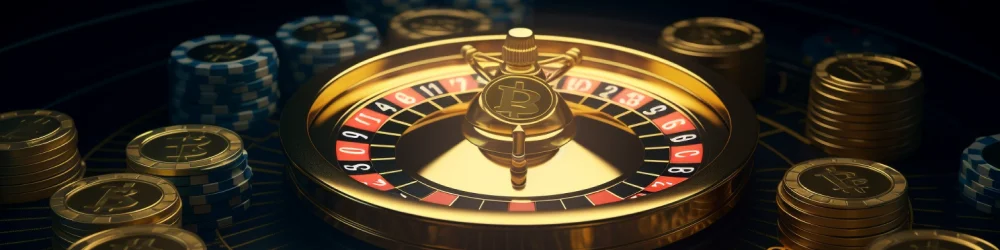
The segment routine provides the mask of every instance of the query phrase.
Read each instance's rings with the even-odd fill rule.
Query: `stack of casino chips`
[[[994,180],[1000,180],[1000,170],[997,166],[1000,161],[1000,134],[990,136],[980,137],[963,151],[961,157],[961,164],[958,178],[961,184],[962,198],[965,202],[976,209],[985,213],[992,214],[996,212],[1000,212],[1000,183]]]
[[[913,63],[905,59],[886,55],[862,53],[863,54],[846,54],[826,59],[816,65],[811,82],[808,104],[806,135],[820,148],[831,155],[887,162],[905,158],[917,150],[921,140],[921,126],[924,85],[921,70]]]
[[[474,10],[485,14],[493,23],[493,28],[504,31],[511,28],[519,27],[530,26],[532,13],[534,8],[534,0],[431,0],[434,6],[448,8],[453,8],[467,10]]]
[[[170,227],[179,227],[182,220],[181,208],[182,204],[176,188],[165,179],[147,175],[131,173],[115,173],[84,178],[59,189],[49,200],[49,205],[53,213],[52,230],[54,234],[52,238],[53,249],[67,249],[72,245],[93,234],[111,229],[137,225],[160,224]]]
[[[23,110],[0,113],[0,204],[20,203],[43,200],[49,197],[61,187],[80,179],[85,173],[85,165],[77,148],[78,136],[74,122],[68,115],[59,112],[44,110]]]
[[[776,200],[779,210],[778,216],[779,242],[792,249],[861,249],[879,238],[895,232],[910,229],[912,218],[909,199],[907,197],[907,182],[901,173],[886,165],[866,160],[846,158],[821,158],[800,163],[793,166],[787,171],[778,186]]]
[[[175,125],[152,130],[139,135],[130,142],[126,149],[128,171],[153,175],[166,180],[173,184],[184,204],[181,210],[184,218],[183,228],[207,238],[214,238],[215,229],[231,226],[235,220],[247,214],[250,206],[252,169],[248,165],[248,156],[243,146],[242,140],[236,132],[221,127],[209,125]]]
[[[751,100],[756,100],[764,93],[765,49],[764,35],[759,28],[752,24],[734,19],[717,17],[700,17],[676,22],[664,28],[658,42],[666,51],[669,55],[689,59],[714,70],[731,82],[736,84],[744,94]]]
[[[276,50],[268,40],[248,35],[208,35],[183,42],[172,50],[169,61],[170,97],[170,113],[171,121],[176,124],[210,124],[224,127],[237,131],[246,131],[256,126],[278,111],[278,101],[280,94],[278,83],[278,73],[279,63]]]
[[[94,234],[82,239],[69,248],[75,250],[92,249],[165,249],[173,249],[196,250],[208,250],[207,246],[203,240],[193,233],[180,229],[166,225],[153,224],[151,225],[144,225],[130,226],[112,229],[104,231]]]
[[[392,19],[387,34],[390,45],[405,44],[410,42],[434,37],[455,35],[489,31],[492,27],[492,21],[480,12],[473,10],[465,10],[442,8],[430,8],[426,9],[405,11]]]
[[[276,37],[281,43],[281,52],[294,82],[283,86],[285,92],[293,92],[302,84],[312,79],[315,75],[328,70],[343,61],[362,54],[367,51],[379,48],[381,41],[378,30],[369,20],[341,15],[332,16],[308,16],[282,25],[276,33]]]

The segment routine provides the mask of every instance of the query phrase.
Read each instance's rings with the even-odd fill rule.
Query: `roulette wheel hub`
[[[675,242],[707,227],[730,210],[749,177],[758,126],[748,100],[719,77],[697,66],[684,65],[632,48],[582,38],[536,35],[537,54],[545,63],[566,54],[586,55],[582,60],[567,60],[555,67],[541,66],[532,77],[547,79],[555,100],[566,106],[571,119],[545,132],[573,138],[569,140],[548,140],[552,137],[533,138],[524,124],[505,122],[508,144],[503,154],[481,154],[481,146],[469,141],[462,129],[480,92],[492,83],[467,64],[463,46],[494,49],[503,47],[507,36],[487,35],[438,40],[387,51],[360,61],[352,61],[319,75],[301,88],[284,109],[280,129],[281,142],[293,164],[289,172],[295,191],[311,211],[335,227],[361,239],[386,248],[502,249],[519,248],[557,249],[572,248],[659,247]],[[519,134],[531,141],[547,142],[559,151],[527,165],[532,180],[520,189],[510,181],[512,143]],[[486,61],[483,69],[503,67],[502,62]],[[522,147],[521,154],[538,153],[536,148]],[[568,124],[575,126],[573,133],[559,133]],[[489,57],[502,53],[481,53]],[[567,72],[558,66],[572,66]]]

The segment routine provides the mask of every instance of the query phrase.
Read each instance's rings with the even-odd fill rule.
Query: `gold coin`
[[[703,17],[676,22],[663,30],[659,41],[661,45],[670,48],[676,48],[678,53],[700,56],[704,56],[704,53],[723,53],[743,51],[760,46],[764,41],[764,35],[759,28],[749,23],[733,19],[717,17]]]
[[[407,10],[395,16],[390,22],[391,38],[401,40],[416,40],[430,37],[445,36],[465,33],[482,32],[490,30],[493,22],[482,13],[472,10],[444,9],[422,9],[420,10]]]
[[[128,144],[126,151],[129,168],[138,172],[155,175],[170,176],[180,176],[205,175],[218,170],[227,170],[238,166],[242,159],[244,148],[241,138],[238,134],[225,128],[209,125],[177,125],[152,130],[139,135]]]
[[[783,195],[776,195],[776,196],[776,202],[780,211],[788,214],[793,217],[799,218],[808,223],[823,227],[844,229],[863,228],[872,227],[888,223],[897,218],[902,214],[908,213],[907,207],[900,207],[895,211],[878,216],[869,218],[849,219],[843,219],[831,218],[810,214],[806,209],[800,208],[783,199]]]
[[[784,225],[783,221],[778,220],[777,224],[778,229],[782,236],[793,242],[798,245],[803,246],[801,249],[827,249],[850,250],[863,250],[863,247],[858,247],[840,246],[832,245],[815,241],[816,240],[809,239],[797,234]]]
[[[22,193],[26,193],[44,189],[58,184],[77,175],[82,170],[79,168],[81,159],[79,157],[75,157],[66,160],[59,165],[66,170],[45,178],[41,180],[28,183],[0,186],[0,195],[9,196],[15,196]]]
[[[913,96],[922,92],[922,70],[910,61],[902,58],[892,56],[869,53],[849,53],[828,58],[818,63],[814,71],[814,76],[826,86],[833,87],[847,91],[852,91],[852,95],[845,95],[844,98],[857,97],[860,99],[850,99],[856,101],[865,101],[861,99],[888,101],[902,100]]]
[[[883,164],[867,160],[844,158],[820,158],[799,163],[792,167],[785,173],[782,183],[787,193],[812,205],[835,210],[848,210],[832,217],[841,218],[873,217],[870,215],[862,215],[860,211],[877,211],[884,210],[878,208],[893,208],[874,214],[876,215],[891,211],[904,199],[907,185],[905,177],[893,168]]]
[[[205,243],[195,234],[184,230],[166,225],[152,224],[154,225],[142,225],[117,228],[104,231],[88,236],[78,241],[69,247],[70,250],[110,249],[114,246],[122,246],[125,248],[131,248],[146,247],[154,249],[170,249],[203,250],[207,249]]]
[[[894,233],[873,242],[866,248],[869,250],[934,250],[938,249],[959,250],[1000,250],[993,244],[976,236],[950,231],[921,229],[923,230],[909,230]]]
[[[61,223],[71,227],[84,230],[103,229],[127,225],[148,224],[161,221],[175,211],[180,209],[181,201],[175,187],[167,181],[161,178],[146,175],[127,173],[118,173],[88,177],[59,189],[50,199],[50,206],[57,220]]]
[[[498,77],[494,79],[485,87],[480,96],[483,107],[493,117],[505,122],[513,124],[530,124],[544,119],[553,113],[556,109],[558,97],[554,90],[540,78],[533,76],[511,74]]]
[[[45,152],[60,145],[64,142],[69,140],[75,132],[75,124],[69,116],[59,112],[44,110],[24,110],[0,113],[0,158],[11,159],[30,156]]]
[[[911,222],[909,214],[910,209],[903,209],[904,212],[895,214],[895,218],[889,222],[879,225],[862,228],[830,228],[812,224],[807,222],[805,218],[800,218],[788,213],[778,213],[779,220],[783,223],[787,223],[801,229],[820,234],[842,237],[860,237],[873,235],[881,233],[903,225],[907,225]]]
[[[918,134],[921,127],[919,123],[915,123],[903,124],[898,127],[880,130],[853,130],[834,126],[817,119],[812,119],[807,123],[807,127],[823,133],[827,135],[834,136],[838,138],[845,138],[867,140],[883,140],[903,138],[915,139],[921,136]],[[811,118],[809,113],[807,117]]]

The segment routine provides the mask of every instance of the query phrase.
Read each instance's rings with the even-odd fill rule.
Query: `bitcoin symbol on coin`
[[[167,159],[179,162],[188,161],[198,159],[206,156],[209,152],[204,148],[213,141],[211,139],[203,135],[186,134],[181,137],[171,137],[166,139],[176,141],[176,144],[168,145],[166,149],[173,149],[177,154],[167,156]]]
[[[101,188],[106,190],[94,205],[85,205],[84,208],[90,210],[95,213],[99,213],[103,212],[108,213],[112,213],[121,210],[125,210],[136,206],[139,202],[131,197],[139,193],[135,188],[135,183],[128,182],[119,186],[111,184],[101,186]]]
[[[509,118],[518,119],[522,116],[529,116],[537,113],[539,109],[536,104],[541,96],[539,93],[524,88],[524,81],[518,81],[512,86],[499,86],[502,95],[499,106],[493,107],[496,112],[500,114],[504,114]],[[523,99],[518,97],[525,97]]]
[[[868,83],[872,83],[885,84],[890,82],[889,78],[893,75],[891,72],[887,71],[885,66],[873,64],[867,61],[859,60],[853,60],[847,65],[838,65],[841,69],[847,72],[863,82]]]
[[[824,172],[814,175],[814,176],[822,178],[834,185],[834,191],[840,191],[846,193],[856,192],[859,193],[866,193],[866,191],[869,187],[866,185],[868,181],[864,178],[857,178],[856,173],[838,170],[834,167],[827,167]]]
[[[23,141],[35,139],[57,128],[58,127],[47,125],[58,125],[53,123],[53,120],[49,118],[35,116],[37,117],[27,117],[23,118],[18,121],[10,121],[4,123],[17,123],[6,126],[0,126],[1,127],[14,127],[0,134],[0,141],[6,141],[10,142],[17,141]]]

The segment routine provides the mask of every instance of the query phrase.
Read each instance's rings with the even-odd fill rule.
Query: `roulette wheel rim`
[[[534,239],[562,238],[568,242],[574,237],[586,237],[594,231],[611,230],[618,228],[640,228],[640,222],[661,225],[651,233],[621,237],[629,239],[602,242],[588,247],[613,247],[631,244],[655,246],[679,240],[674,233],[697,223],[719,209],[739,192],[752,169],[751,162],[756,143],[757,125],[752,108],[739,90],[730,86],[713,73],[689,63],[684,64],[645,52],[640,45],[628,47],[581,38],[538,35],[537,40],[552,43],[580,44],[604,51],[624,51],[631,56],[654,62],[660,71],[682,72],[693,80],[682,86],[684,93],[695,93],[696,100],[711,109],[693,111],[712,115],[715,119],[703,116],[698,122],[711,122],[728,130],[714,136],[716,150],[710,159],[704,161],[704,167],[686,182],[673,186],[668,194],[649,195],[634,201],[553,212],[515,213],[456,209],[424,202],[415,202],[399,199],[356,183],[315,146],[312,127],[317,116],[338,95],[373,80],[359,72],[376,72],[367,67],[398,67],[409,62],[390,62],[402,56],[413,56],[444,48],[456,48],[446,55],[457,55],[457,48],[465,43],[495,43],[503,40],[504,36],[484,35],[445,39],[405,47],[380,50],[378,55],[369,58],[352,60],[319,75],[302,87],[287,104],[282,116],[280,130],[282,144],[292,162],[290,169],[296,175],[300,175],[326,193],[338,205],[325,207],[335,216],[340,229],[358,237],[382,246],[411,246],[418,245],[448,248],[463,246],[466,236],[478,235],[489,240],[509,238],[511,242],[529,242]],[[373,222],[372,216],[386,222],[396,219],[395,226],[411,229],[452,228],[464,229],[448,237],[457,239],[421,239],[387,231],[386,227]],[[715,205],[710,211],[678,222],[664,223],[663,219],[675,218],[675,213],[691,209],[692,201],[708,202]],[[561,240],[550,240],[544,244],[560,244]]]

